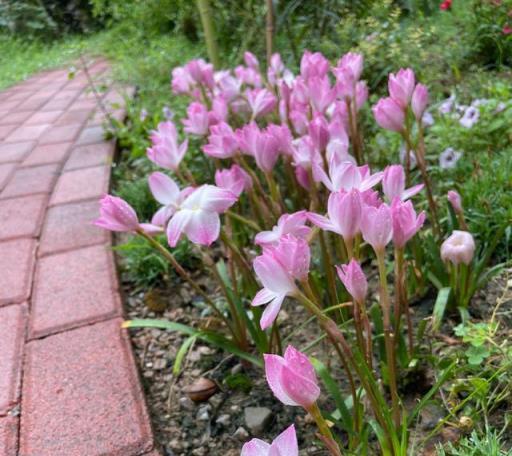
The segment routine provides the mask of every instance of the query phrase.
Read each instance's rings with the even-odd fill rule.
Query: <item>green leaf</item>
[[[472,346],[466,351],[466,355],[468,359],[468,363],[472,365],[480,365],[491,353],[489,349],[483,345],[478,346]]]
[[[230,340],[220,334],[205,330],[198,330],[183,324],[164,320],[150,319],[136,319],[134,320],[127,320],[122,323],[122,328],[144,328],[142,327],[157,328],[179,332],[191,336],[197,336],[198,338],[207,342],[242,359],[246,360],[259,367],[263,367],[262,359],[240,349]]]
[[[338,411],[339,411],[344,430],[350,434],[354,433],[353,421],[352,416],[347,407],[345,401],[342,396],[339,387],[324,364],[319,360],[313,357],[309,357],[317,373],[322,380],[329,394],[333,398]],[[357,406],[357,404],[353,404],[353,406]]]
[[[187,338],[182,344],[176,355],[173,367],[173,375],[178,376],[181,370],[181,365],[183,360],[185,356],[188,352],[190,348],[197,339],[196,334]]]
[[[434,307],[432,317],[432,327],[434,332],[437,332],[439,329],[445,313],[448,304],[450,299],[451,289],[450,287],[444,287],[439,290]]]

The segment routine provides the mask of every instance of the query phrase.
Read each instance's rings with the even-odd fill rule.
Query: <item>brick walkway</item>
[[[97,215],[99,197],[108,190],[115,144],[104,141],[102,125],[103,117],[83,71],[69,81],[66,70],[57,70],[40,74],[0,94],[0,456],[43,456],[156,455],[149,420],[128,337],[120,328],[122,309],[109,234],[90,223]],[[123,114],[119,107],[124,99],[112,88],[103,98],[116,117]],[[108,82],[108,64],[98,60],[89,70],[93,78]]]

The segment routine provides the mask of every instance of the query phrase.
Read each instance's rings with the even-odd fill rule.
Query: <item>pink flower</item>
[[[334,70],[336,75],[336,71],[342,71],[349,74],[351,78],[355,81],[359,80],[361,76],[363,68],[364,59],[362,54],[354,53],[350,52],[342,56],[342,57],[338,62],[337,66]]]
[[[309,272],[310,252],[306,240],[298,239],[290,235],[286,235],[281,238],[277,245],[266,247],[261,255],[256,258],[253,263],[254,269],[263,286],[254,298],[251,305],[256,306],[268,304],[261,318],[260,323],[261,329],[266,329],[274,322],[286,296],[293,295],[297,290],[295,280],[305,278]]]
[[[252,68],[241,66],[239,66],[234,69],[236,77],[240,80],[241,83],[254,87],[261,87],[262,83],[261,76],[259,72]]]
[[[405,175],[403,167],[400,165],[390,165],[384,170],[383,181],[382,180],[384,194],[391,203],[396,198],[405,201],[418,193],[423,189],[424,185],[420,184],[414,186],[406,190],[405,187]]]
[[[175,247],[182,233],[185,233],[189,240],[194,243],[201,245],[210,245],[218,238],[220,231],[220,219],[219,214],[225,211],[236,202],[237,198],[235,194],[228,190],[222,189],[212,185],[202,185],[185,198],[170,220],[167,229],[168,242],[171,247]]]
[[[263,116],[273,111],[277,104],[277,99],[269,90],[265,89],[254,89],[246,91],[246,97],[252,112],[252,118],[254,119],[260,116]]]
[[[411,107],[416,119],[418,122],[421,120],[428,104],[429,98],[428,90],[426,86],[422,84],[417,84],[415,88],[412,96]]]
[[[441,259],[446,262],[449,261],[455,265],[462,263],[469,265],[473,259],[475,248],[475,243],[473,237],[469,232],[465,231],[454,230],[452,234],[445,240],[441,246]]]
[[[237,97],[240,93],[242,82],[237,78],[233,77],[229,71],[220,71],[215,74],[216,82],[216,86],[218,90],[218,94],[223,97],[226,102],[230,102]]]
[[[156,200],[163,205],[154,215],[152,219],[152,223],[157,226],[165,226],[169,220],[176,211],[187,196],[194,190],[192,187],[188,187],[180,191],[178,185],[168,176],[160,172],[154,172],[148,177],[148,182],[151,192]]]
[[[388,87],[389,93],[392,99],[396,101],[404,110],[407,107],[411,100],[415,86],[415,76],[412,69],[400,69],[397,74],[389,74]]]
[[[269,82],[273,85],[277,84],[277,83],[285,69],[281,57],[279,53],[275,53],[271,56],[270,65],[268,68],[267,75]]]
[[[104,195],[100,201],[100,216],[94,223],[95,225],[111,231],[126,232],[136,231],[140,226],[136,212],[127,202],[120,198],[109,195]]]
[[[209,115],[209,125],[215,124],[221,122],[226,122],[228,118],[228,106],[226,101],[223,96],[218,96],[214,97],[212,104],[212,109]]]
[[[378,124],[383,128],[391,131],[402,132],[404,128],[405,116],[403,109],[393,98],[387,97],[389,98],[381,98],[372,109],[375,118]]]
[[[276,226],[272,227],[272,231],[264,231],[257,234],[255,238],[255,243],[262,246],[273,244],[274,245],[278,243],[283,236],[290,234],[301,239],[306,239],[312,229],[305,225],[308,218],[305,210],[300,211],[292,214],[283,214],[279,219]]]
[[[261,131],[257,137],[256,142],[256,146],[253,153],[257,166],[262,170],[269,173],[272,171],[279,157],[279,147],[280,145],[277,139],[271,134],[266,131]]]
[[[373,187],[381,181],[383,176],[382,172],[371,174],[368,165],[366,165],[359,167],[349,161],[339,162],[334,158],[332,156],[329,165],[329,176],[325,175],[325,172],[322,176],[322,181],[327,188],[333,192],[342,190],[347,191],[354,189],[356,189],[363,192]]]
[[[325,118],[321,115],[316,115],[313,119],[308,126],[308,132],[311,139],[316,148],[320,151],[324,151],[329,141],[329,131],[327,122]]]
[[[273,442],[269,444],[259,439],[255,438],[244,444],[242,449],[241,456],[299,456],[298,444],[294,425],[292,423],[285,431],[275,438]]]
[[[343,284],[354,300],[358,303],[363,303],[367,295],[368,285],[366,277],[359,263],[354,258],[346,265],[336,266],[338,275]]]
[[[327,75],[330,66],[329,62],[322,54],[318,52],[312,53],[309,51],[305,51],[301,59],[300,68],[300,74],[304,79],[308,79],[312,77],[318,77],[322,78]]]
[[[461,213],[463,212],[461,196],[458,192],[454,190],[449,190],[447,196],[449,201],[453,208],[456,213]]]
[[[359,233],[360,229],[362,213],[362,204],[360,192],[354,189],[349,192],[334,192],[330,194],[328,201],[328,218],[314,213],[309,213],[308,217],[311,222],[323,229],[335,232],[339,234],[346,240],[352,240]]]
[[[364,240],[371,245],[376,252],[383,252],[387,244],[391,241],[393,232],[393,226],[390,206],[383,204],[377,208],[370,206],[365,206],[362,211],[361,226],[361,230]]]
[[[257,71],[259,70],[259,62],[255,55],[248,51],[247,50],[244,54],[244,61],[247,66]]]
[[[314,179],[317,183],[321,177],[322,158],[319,151],[315,146],[311,137],[307,135],[293,141],[292,145],[293,155],[293,163],[296,167],[296,170],[300,168],[304,169],[307,175],[309,170],[312,170]]]
[[[193,102],[187,107],[187,112],[188,118],[181,121],[185,126],[184,130],[188,133],[199,136],[203,136],[208,133],[209,123],[209,114],[207,108],[202,104],[198,102]]]
[[[188,62],[185,66],[186,71],[190,74],[191,77],[196,83],[201,84],[211,89],[214,85],[213,65],[206,62],[202,59],[196,59]]]
[[[151,135],[152,147],[147,149],[147,156],[151,161],[164,168],[176,171],[178,168],[187,150],[188,142],[186,139],[181,145],[178,142],[178,138],[175,125],[170,121],[158,123],[158,129],[152,132]]]
[[[509,35],[512,34],[512,26],[509,25],[511,24],[505,24],[502,29],[502,33],[505,35]]]
[[[329,80],[327,76],[321,78],[321,77],[314,76],[308,79],[307,82],[308,98],[316,113],[323,113],[334,100],[336,96],[335,90],[331,88]]]
[[[289,129],[286,125],[281,125],[269,124],[266,129],[267,132],[276,138],[279,145],[278,149],[280,153],[291,156],[293,152],[292,147],[292,143],[293,137]]]
[[[226,122],[222,122],[211,127],[208,139],[208,143],[202,147],[204,153],[209,156],[222,159],[230,158],[235,155],[239,147],[237,136],[230,126]]]
[[[194,79],[190,75],[186,69],[182,67],[177,67],[172,70],[172,84],[171,82],[172,89],[175,94],[190,94],[195,83]]]
[[[393,241],[396,247],[403,248],[408,241],[420,230],[425,220],[425,214],[423,211],[417,216],[412,204],[411,201],[403,202],[396,198],[391,207],[391,213],[393,229]]]
[[[320,394],[320,390],[315,372],[313,366],[307,356],[297,350],[293,346],[288,346],[283,357],[276,355],[265,354],[264,356],[266,379],[272,391],[277,398],[286,405],[297,406],[301,406],[306,409],[310,408],[317,400]]]
[[[237,196],[239,196],[243,191],[251,188],[253,183],[251,178],[247,172],[237,165],[235,164],[229,169],[217,170],[215,174],[215,182],[218,187],[229,190]]]

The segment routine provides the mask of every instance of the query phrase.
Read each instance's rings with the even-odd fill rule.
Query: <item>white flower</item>
[[[460,120],[460,124],[464,127],[469,129],[473,127],[473,125],[477,123],[480,115],[478,108],[471,106],[466,109],[463,116],[462,116]]]

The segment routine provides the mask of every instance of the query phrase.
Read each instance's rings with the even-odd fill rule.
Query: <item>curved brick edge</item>
[[[110,235],[90,224],[98,216],[98,199],[109,187],[111,166],[115,153],[115,143],[104,139],[101,125],[106,116],[98,107],[97,96],[89,88],[90,78],[81,70],[69,81],[66,69],[43,72],[0,93],[0,212],[3,216],[0,228],[0,391],[0,456],[157,456],[147,408],[128,334],[120,328],[123,312]],[[89,77],[110,88],[100,96],[113,117],[119,119],[124,116],[122,91],[110,83],[108,62],[99,59],[88,67]]]

